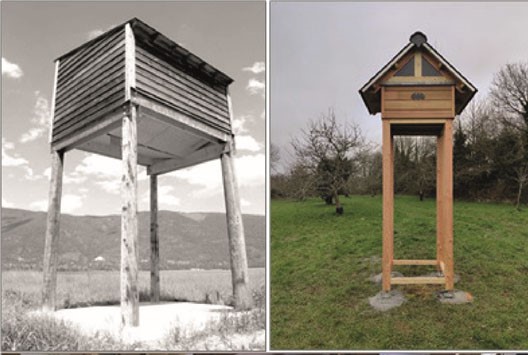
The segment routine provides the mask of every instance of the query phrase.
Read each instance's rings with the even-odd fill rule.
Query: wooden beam
[[[133,100],[134,102],[142,107],[142,112],[151,117],[160,121],[171,124],[198,136],[215,142],[219,141],[227,142],[229,138],[229,134],[195,119],[165,105],[160,104],[138,93]]]
[[[129,109],[123,117],[122,124],[122,162],[123,166],[122,187],[121,247],[121,325],[127,327],[131,326],[135,327],[139,325],[139,305],[138,270],[138,251],[137,247],[138,239],[137,199],[137,108],[134,104],[130,104]]]
[[[435,260],[417,260],[403,259],[399,259],[397,260],[393,260],[393,265],[437,265],[437,261]]]
[[[382,154],[383,174],[382,178],[383,182],[383,238],[382,261],[382,287],[385,292],[390,291],[391,285],[390,280],[392,268],[393,252],[393,240],[394,222],[393,218],[394,202],[394,176],[393,139],[391,133],[390,120],[382,119]]]
[[[243,222],[240,207],[240,200],[232,156],[232,150],[221,154],[221,161],[226,209],[230,257],[234,303],[235,308],[240,310],[252,308],[252,295],[249,286],[249,282],[247,258]]]
[[[54,311],[56,307],[56,292],[57,270],[59,247],[60,223],[61,203],[64,157],[64,152],[60,151],[52,151],[51,156],[51,173],[50,180],[49,201],[47,219],[43,264],[43,282],[42,307],[44,311]]]
[[[90,141],[86,142],[81,145],[75,148],[84,151],[118,159],[122,159],[121,137],[115,137],[105,134],[104,136],[98,137]],[[145,166],[147,166],[153,163],[153,159],[149,158],[142,157],[141,155],[138,155],[138,164]]]
[[[436,245],[436,256],[438,265],[442,264],[444,260],[444,250],[443,246],[444,242],[444,231],[445,227],[443,221],[444,220],[443,216],[444,212],[443,201],[444,196],[443,189],[444,185],[443,184],[443,163],[444,157],[443,138],[441,135],[437,137],[436,176],[436,232],[437,236]],[[439,268],[438,271],[442,271]],[[445,128],[445,122],[444,125]]]
[[[55,63],[54,82],[53,87],[51,104],[50,113],[51,113],[50,118],[50,127],[49,132],[48,141],[51,145],[53,135],[53,131],[55,112],[55,108],[57,92],[58,74],[59,68],[59,64],[60,66],[59,60],[56,60]]]
[[[394,277],[392,278],[391,279],[391,284],[394,285],[399,285],[420,284],[444,284],[445,282],[445,277]]]
[[[226,144],[213,144],[189,154],[186,158],[163,159],[147,167],[147,174],[150,175],[157,174],[157,175],[192,166],[205,162],[219,158],[226,148]]]
[[[159,303],[160,299],[160,289],[159,250],[158,220],[158,192],[157,175],[150,175],[150,231],[151,253],[151,266],[150,270],[151,274],[150,293],[150,299],[152,303]]]
[[[443,137],[443,167],[442,180],[443,186],[442,190],[443,196],[443,209],[444,241],[444,256],[446,284],[446,289],[450,291],[454,289],[454,269],[453,240],[453,131],[452,120],[448,120],[445,125]]]
[[[135,50],[136,47],[134,34],[132,29],[130,23],[125,24],[125,100],[131,100],[132,96],[131,89],[136,87],[136,73]]]

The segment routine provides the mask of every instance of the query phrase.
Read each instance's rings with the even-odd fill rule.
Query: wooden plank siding
[[[61,59],[58,72],[52,139],[52,146],[76,133],[97,124],[106,115],[124,103],[125,99],[125,43],[124,28],[103,37],[68,57]]]
[[[138,45],[136,49],[136,89],[141,93],[159,100],[205,123],[229,133],[231,129],[227,99],[226,94],[220,92],[203,82],[183,72]]]
[[[382,118],[448,118],[453,117],[454,102],[452,92],[452,86],[386,86],[383,91],[382,100]],[[417,100],[412,98],[415,93],[423,94],[425,98]]]

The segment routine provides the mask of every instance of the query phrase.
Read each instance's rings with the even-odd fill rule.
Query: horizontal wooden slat
[[[426,100],[451,100],[451,89],[445,90],[425,90],[421,88],[410,90],[397,90],[391,91],[385,90],[384,94],[384,98],[386,101],[391,100],[412,100],[412,95],[415,93],[423,93]]]
[[[105,105],[101,107],[101,110],[97,111],[91,115],[80,119],[76,119],[75,123],[67,129],[61,132],[57,133],[53,132],[53,144],[60,144],[60,141],[66,139],[71,135],[85,130],[105,120],[108,113],[113,111],[118,108],[123,104],[124,100],[124,94],[123,97],[119,97],[114,101],[105,103]]]
[[[176,68],[165,61],[157,57],[151,53],[140,47],[136,47],[136,51],[137,59],[143,61],[148,64],[156,63],[160,69],[166,74],[176,79],[183,80],[183,83],[187,83],[191,85],[194,89],[202,89],[220,100],[221,104],[225,98],[225,94],[220,92],[207,84]]]
[[[229,117],[227,112],[221,113],[199,102],[198,103],[193,100],[190,100],[188,94],[187,96],[181,93],[176,92],[169,87],[153,80],[145,76],[137,76],[137,87],[145,86],[146,90],[153,90],[153,94],[159,94],[169,100],[173,99],[176,105],[182,105],[192,110],[195,110],[200,112],[214,120],[225,121],[223,122],[229,123]]]
[[[394,285],[399,285],[420,284],[445,284],[445,277],[392,277],[391,280],[391,284]]]
[[[430,118],[454,118],[451,110],[403,110],[401,111],[389,110],[383,112],[382,115],[383,118],[417,118],[421,119]]]
[[[398,111],[403,110],[450,110],[452,102],[451,100],[388,100],[384,102],[384,107],[385,111],[396,110]]]
[[[80,85],[85,85],[96,79],[107,70],[116,67],[124,67],[124,44],[121,45],[114,48],[110,51],[102,55],[87,66],[82,69],[73,77],[58,81],[58,97],[61,98],[65,95],[67,95],[76,89]]]
[[[168,103],[173,106],[185,111],[192,115],[194,117],[198,117],[211,124],[221,126],[219,127],[229,128],[230,126],[229,122],[224,119],[220,120],[216,116],[212,116],[202,110],[199,110],[195,108],[178,101],[173,97],[153,88],[138,78],[137,77],[136,87],[137,89],[148,93],[153,97],[159,98],[164,102]]]
[[[68,121],[70,117],[83,115],[90,110],[95,106],[112,96],[114,96],[119,93],[119,89],[124,91],[124,81],[120,79],[115,79],[117,80],[107,82],[105,86],[102,87],[97,91],[93,93],[89,96],[84,97],[79,103],[74,105],[70,105],[67,110],[56,116],[54,124],[55,126],[59,126]]]
[[[124,101],[124,90],[120,90],[120,92],[110,97],[106,98],[106,100],[102,102],[98,105],[91,108],[90,112],[85,112],[84,115],[75,116],[62,125],[53,127],[53,139],[56,140],[62,138],[73,130],[78,129],[84,126],[90,124],[94,120],[101,116],[104,112],[108,111],[108,107],[112,108],[116,105],[121,105]]]
[[[401,259],[397,260],[393,260],[393,265],[437,265],[437,261],[435,260],[420,260],[404,259]]]
[[[111,84],[115,85],[121,82],[124,84],[124,68],[115,67],[113,71],[109,71],[107,75],[102,76],[96,81],[95,81],[88,86],[83,88],[83,90],[77,90],[70,95],[61,100],[57,100],[58,105],[55,111],[56,116],[60,114],[65,114],[75,107],[81,106],[86,99],[100,96],[105,88],[106,88]]]
[[[203,103],[220,114],[228,114],[227,103],[225,99],[221,102],[202,90],[197,90],[188,85],[185,84],[164,74],[160,70],[155,67],[150,66],[138,60],[137,63],[137,75],[149,78],[157,78],[153,80],[160,82],[162,79],[162,85],[167,85],[171,90],[183,93],[197,103]]]
[[[103,38],[98,42],[87,47],[83,50],[72,55],[71,59],[64,63],[63,62],[62,70],[59,71],[59,81],[74,72],[78,72],[79,68],[83,67],[101,55],[109,51],[109,49],[115,47],[119,43],[124,42],[124,31],[121,31],[107,38]]]

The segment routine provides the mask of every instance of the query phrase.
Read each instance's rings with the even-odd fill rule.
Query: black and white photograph
[[[2,53],[2,217],[1,256],[2,278],[2,351],[32,352],[53,351],[264,351],[266,315],[266,146],[265,74],[266,42],[266,1],[241,2],[99,2],[3,1],[1,5]]]

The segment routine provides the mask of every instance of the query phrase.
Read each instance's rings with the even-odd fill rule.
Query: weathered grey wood
[[[123,166],[122,187],[121,191],[122,199],[121,238],[121,314],[122,326],[139,326],[139,320],[138,257],[138,251],[137,247],[138,239],[137,205],[137,108],[135,105],[128,105],[128,110],[123,114],[122,129],[122,162]]]
[[[225,142],[230,138],[227,132],[226,132],[206,124],[193,117],[184,114],[172,108],[162,104],[143,94],[139,94],[134,100],[134,102],[141,106],[145,113],[152,117],[181,128],[189,132],[200,136],[206,139],[213,141],[219,140]]]
[[[160,289],[159,250],[158,220],[158,198],[157,175],[150,175],[150,230],[151,252],[151,269],[150,298],[151,302],[156,303],[160,302]]]
[[[228,231],[231,270],[234,301],[235,309],[248,309],[252,307],[252,295],[249,286],[247,257],[245,243],[244,231],[237,184],[232,157],[232,151],[221,154],[221,161],[226,209],[226,215]]]
[[[45,244],[43,264],[43,283],[42,306],[43,310],[48,311],[54,311],[56,306],[56,292],[57,270],[59,247],[60,221],[62,185],[64,153],[60,151],[51,151],[51,173],[50,180],[49,201],[45,239]]]
[[[125,100],[130,100],[132,97],[132,93],[131,89],[136,87],[136,68],[135,51],[135,47],[136,47],[134,34],[131,27],[130,23],[125,24],[125,90]]]
[[[167,159],[153,164],[147,168],[147,173],[148,175],[169,173],[168,172],[188,167],[215,159],[219,158],[220,156],[225,150],[224,144],[215,144],[199,150],[181,159]]]
[[[50,119],[51,124],[50,127],[48,135],[48,141],[51,145],[53,133],[53,125],[55,113],[56,99],[57,92],[58,74],[60,63],[60,61],[56,59],[55,64],[54,78],[52,96],[50,111],[51,114]]]
[[[101,136],[86,142],[79,146],[76,146],[76,150],[77,149],[88,152],[99,154],[106,156],[112,157],[118,159],[122,159],[122,145],[120,137],[115,137],[107,135]],[[148,166],[154,163],[153,159],[147,157],[141,156],[141,149],[146,147],[142,147],[138,142],[138,161],[137,161],[139,165]]]

